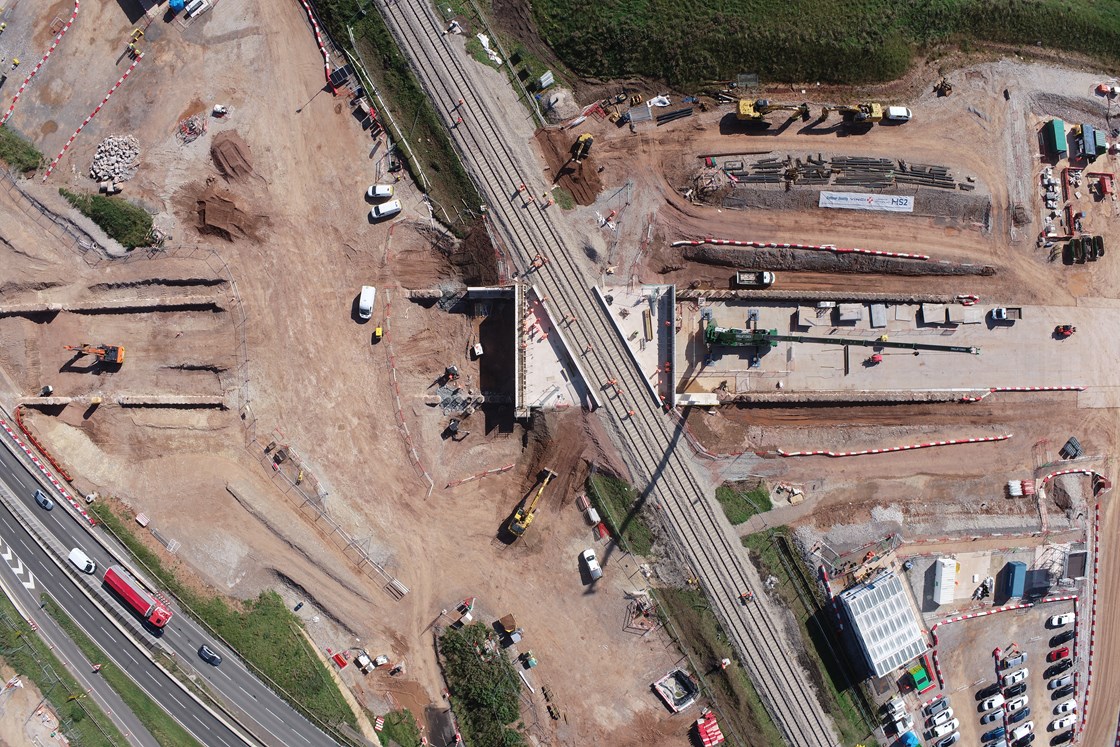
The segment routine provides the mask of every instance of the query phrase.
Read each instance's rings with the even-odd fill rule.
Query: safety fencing
[[[396,407],[396,420],[397,426],[405,442],[410,459],[429,486],[428,494],[429,498],[434,488],[434,481],[422,463],[408,428],[403,412],[393,350],[391,342],[391,294],[385,290],[386,304],[383,341],[387,348],[390,375],[389,380]]]
[[[1013,605],[1007,605],[989,610],[961,615],[945,619],[933,625],[929,630],[934,647],[939,644],[937,633],[937,629],[941,626],[967,620],[1015,610],[1028,609],[1034,606],[1032,603],[1022,603]]]
[[[71,136],[47,169],[43,177],[43,182],[47,180],[61,159],[66,153],[73,142],[84,128],[106,104],[114,93],[125,82],[144,56],[143,53],[138,53],[130,66],[106,94],[101,101]]]
[[[945,682],[937,654],[936,650],[931,651],[931,656],[934,667],[936,677],[937,677],[939,689],[944,690],[945,688]]]
[[[15,410],[15,416],[17,425],[24,434],[27,439],[39,452],[45,456],[51,465],[65,481],[72,482],[72,477],[68,471],[57,461],[51,453],[38,439],[30,430],[26,425],[23,418],[22,406],[17,406]]]
[[[318,22],[310,5],[306,0],[300,0],[307,14],[315,36],[317,44],[324,61],[324,66],[326,85],[330,87],[333,93],[335,91],[331,78],[331,64],[330,55],[324,43]]]
[[[457,480],[452,481],[446,484],[445,489],[450,488],[492,475],[503,473],[514,468],[515,464],[512,463],[504,466],[488,470]]]
[[[34,453],[18,436],[6,421],[0,418],[0,425],[32,461],[39,470],[82,517],[92,526],[96,526],[97,522],[85,509],[80,501],[76,499],[55,475],[46,468]]]
[[[1077,392],[1084,391],[1087,387],[1072,385],[1066,386],[1045,386],[1023,387],[992,387],[986,392],[978,396],[970,396],[968,395],[961,397],[960,401],[969,403],[982,401],[992,394],[1001,393],[1042,392]]]
[[[682,246],[698,246],[706,244],[722,246],[731,246],[759,248],[797,249],[828,252],[838,254],[857,254],[892,257],[905,259],[924,260],[930,260],[929,255],[858,248],[845,248],[832,245],[818,245],[791,243],[744,241],[709,238],[695,240],[684,240],[672,242],[671,246],[675,248]]]
[[[72,15],[54,39],[53,43],[41,59],[34,67],[24,80],[18,89],[7,112],[0,120],[0,126],[4,125],[11,116],[21,95],[32,79],[47,61],[63,37],[70,28],[79,13],[79,0],[75,0]]]
[[[776,453],[783,457],[822,456],[835,457],[843,457],[878,454],[899,452],[918,449],[955,445],[996,442],[1011,439],[1012,433],[997,436],[954,439],[899,446],[848,452],[838,452],[823,450],[787,452],[777,448]]]
[[[1053,478],[1070,474],[1085,474],[1091,476],[1093,483],[1093,489],[1094,495],[1100,495],[1111,490],[1111,482],[1101,474],[1089,469],[1081,468],[1072,468],[1056,471],[1048,474],[1041,479],[1043,486]]]
[[[1093,544],[1092,548],[1093,562],[1093,573],[1091,583],[1091,597],[1092,601],[1090,613],[1089,651],[1087,667],[1086,682],[1083,697],[1081,718],[1078,733],[1083,733],[1088,719],[1089,706],[1096,638],[1096,625],[1098,609],[1098,583],[1100,544],[1100,513],[1101,505],[1099,501],[1095,504],[1093,524]],[[1075,630],[1079,622],[1075,616]],[[1118,741],[1120,741],[1120,731],[1118,731]]]

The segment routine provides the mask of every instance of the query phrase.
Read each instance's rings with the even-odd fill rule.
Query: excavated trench
[[[227,280],[220,278],[147,278],[141,280],[99,283],[88,286],[90,291],[107,291],[131,288],[138,288],[154,286],[159,287],[214,287],[218,286],[225,287],[229,285]]]
[[[801,271],[860,274],[882,274],[912,276],[993,276],[997,272],[993,266],[945,261],[916,260],[849,253],[818,252],[794,249],[761,249],[703,245],[685,247],[682,254],[684,259],[705,264],[743,269]]]

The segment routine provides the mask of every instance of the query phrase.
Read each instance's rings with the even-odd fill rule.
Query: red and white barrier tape
[[[777,448],[776,453],[783,457],[817,456],[842,457],[890,453],[926,448],[967,444],[996,442],[1010,439],[1013,434],[1006,434],[998,436],[945,440],[925,443],[848,452],[836,452],[824,450],[787,452]]]
[[[94,110],[76,130],[50,165],[43,177],[43,182],[49,177],[61,159],[79,134],[105,105],[117,89],[124,83],[143,57],[143,53],[139,53],[126,71],[106,94]]]
[[[1022,604],[1009,605],[980,612],[966,614],[946,619],[934,624],[930,629],[930,634],[932,638],[934,646],[938,645],[938,640],[936,631],[938,627],[944,625],[1004,612],[1030,608],[1034,605],[1030,603],[1020,603]]]
[[[32,460],[35,465],[59,492],[80,514],[92,527],[97,525],[96,519],[90,516],[81,504],[54,475],[38,458],[31,450],[19,437],[6,421],[0,418],[0,425],[17,444]]]
[[[1095,504],[1093,524],[1093,545],[1092,549],[1093,561],[1093,566],[1090,620],[1089,647],[1085,690],[1083,696],[1081,719],[1078,731],[1079,735],[1083,732],[1088,719],[1089,704],[1092,679],[1092,672],[1095,649],[1098,590],[1099,557],[1100,549],[1100,501]],[[1079,621],[1075,618],[1075,631]],[[1075,648],[1077,639],[1075,635]]]
[[[18,89],[7,112],[0,120],[0,126],[6,123],[11,116],[21,95],[32,79],[39,71],[49,58],[63,37],[70,28],[77,16],[79,11],[79,4],[80,0],[75,0],[74,6],[71,17],[65,24],[54,40],[50,47],[41,59],[34,67],[24,80]]]
[[[335,88],[331,80],[331,64],[330,55],[323,42],[319,25],[312,9],[307,0],[300,0],[307,14],[315,36],[318,47],[324,60],[325,79],[327,84],[331,89],[333,94]]]
[[[673,248],[687,245],[696,246],[707,244],[725,246],[733,246],[761,248],[797,249],[829,252],[837,254],[857,254],[892,257],[905,259],[926,260],[930,259],[929,255],[856,248],[843,248],[832,245],[817,245],[794,243],[744,241],[708,238],[703,239],[675,241],[671,244]]]
[[[966,396],[961,398],[961,402],[978,402],[995,393],[1049,392],[1077,392],[1084,391],[1087,387],[1072,385],[1066,386],[1031,386],[1009,387],[992,387],[985,393],[979,396]]]

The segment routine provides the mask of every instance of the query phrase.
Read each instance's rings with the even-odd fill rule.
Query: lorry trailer
[[[169,621],[173,614],[164,604],[143,588],[141,584],[121,567],[114,564],[106,570],[104,579],[105,583],[123,599],[129,606],[154,627],[163,628]]]

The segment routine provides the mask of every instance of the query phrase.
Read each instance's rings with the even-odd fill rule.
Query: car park
[[[1065,659],[1055,664],[1051,665],[1046,671],[1044,675],[1047,678],[1052,678],[1069,670],[1073,665],[1073,661],[1070,659]]]
[[[1063,627],[1074,622],[1076,618],[1076,613],[1070,612],[1051,616],[1047,621],[1047,627],[1052,628],[1056,628]]]
[[[35,491],[34,498],[35,502],[42,508],[49,511],[54,508],[54,501],[46,495],[43,491],[38,489]]]
[[[957,743],[960,739],[959,733],[955,732],[941,739],[934,744],[934,747],[949,747]]]
[[[1072,712],[1076,710],[1076,700],[1072,698],[1064,701],[1054,708],[1055,715],[1059,715]]]
[[[979,709],[981,711],[987,711],[992,709],[1001,707],[1005,703],[1005,699],[1003,695],[996,695],[981,703]]]
[[[1029,669],[1024,668],[1022,669],[1010,674],[1004,675],[1001,680],[1004,687],[1012,686],[1024,681],[1029,675]]]
[[[1031,714],[1031,709],[1027,707],[1009,716],[1007,720],[1007,724],[1013,724],[1022,721]]]
[[[1057,688],[1053,693],[1051,697],[1055,700],[1067,697],[1074,694],[1076,686],[1070,682]],[[1072,675],[1067,675],[1068,676],[1059,679],[1063,680],[1072,680]]]
[[[989,742],[1004,736],[1006,732],[1004,727],[1000,726],[985,733],[981,737],[981,742]]]
[[[953,718],[954,713],[952,708],[948,708],[929,718],[928,721],[927,726],[937,726],[945,723]]]
[[[951,721],[934,727],[927,732],[928,739],[933,739],[951,734],[959,729],[959,720],[953,718]]]
[[[1005,706],[1005,710],[1009,715],[1021,710],[1027,706],[1029,700],[1028,696],[1024,695],[1007,702]]]
[[[1047,657],[1047,662],[1055,662],[1068,656],[1070,652],[1068,647],[1063,647],[1050,651]]]
[[[1051,647],[1059,646],[1059,645],[1073,641],[1076,636],[1075,630],[1067,630],[1052,636],[1049,643]]]
[[[1077,719],[1076,714],[1068,714],[1070,715],[1063,716],[1053,721],[1050,726],[1050,731],[1062,731],[1071,727],[1076,723]]]
[[[1006,689],[1003,692],[1005,698],[1011,698],[1019,696],[1026,692],[1027,688],[1027,682],[1022,682]]]
[[[1011,731],[1010,735],[1013,740],[1017,741],[1024,738],[1027,735],[1033,733],[1034,729],[1033,721],[1029,721],[1026,723],[1017,727]]]

